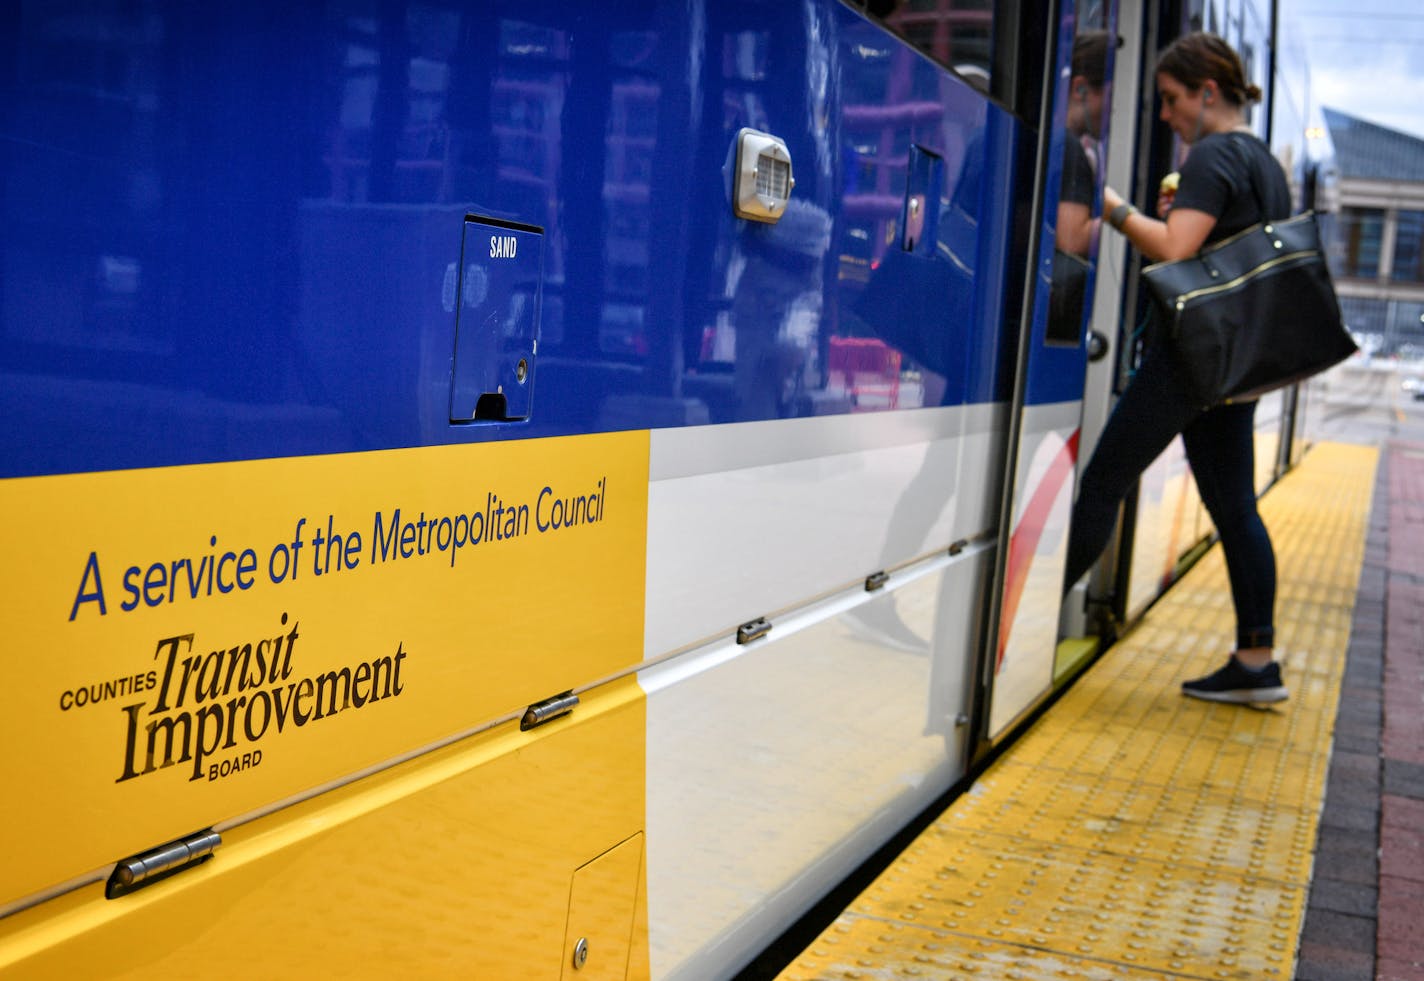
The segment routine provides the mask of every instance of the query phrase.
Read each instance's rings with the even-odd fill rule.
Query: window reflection
[[[1100,163],[1108,103],[1106,82],[1109,50],[1109,34],[1100,28],[1080,27],[1074,37],[1069,72],[1061,183],[1055,223],[1055,250],[1052,265],[1047,339],[1051,343],[1076,344],[1081,337],[1087,312],[1086,295],[1100,226],[1094,218],[1101,180]]]
[[[164,82],[164,24],[141,4],[95,4],[80,17],[69,5],[28,3],[5,14],[5,25],[17,31],[2,47],[13,57],[0,88],[5,97],[9,142],[0,159],[0,185],[7,189],[2,210],[6,233],[0,240],[0,334],[10,343],[97,350],[99,361],[168,353],[172,345],[143,307],[157,296],[156,263],[166,245],[161,226],[164,185],[161,155],[154,134],[161,131],[160,98]],[[11,353],[5,367],[13,367],[17,358]],[[79,118],[84,126],[66,125]]]
[[[993,20],[993,0],[852,0],[853,4],[879,20],[888,28],[940,64],[965,74],[980,75],[987,80],[990,73]]]
[[[91,374],[161,388],[179,378],[206,397],[329,409],[322,423],[357,445],[401,445],[446,436],[451,332],[477,292],[478,263],[459,254],[462,220],[469,212],[544,228],[539,351],[565,375],[540,391],[566,399],[551,416],[581,424],[628,392],[633,413],[697,403],[716,421],[936,403],[925,374],[953,373],[962,398],[986,185],[985,160],[1010,160],[1003,145],[984,147],[990,6],[987,0],[890,4],[875,23],[838,4],[748,5],[621,3],[578,22],[577,45],[562,7],[408,0],[332,0],[272,8],[143,0],[97,0],[75,5],[20,4],[9,114],[29,137],[8,149],[0,305],[9,345],[37,364],[56,346],[92,362]],[[773,132],[794,146],[795,205],[778,226],[751,226],[730,216],[722,175],[728,147],[741,126]],[[908,257],[929,279],[888,277],[893,294],[937,303],[902,321],[934,337],[900,337],[847,311],[876,269]],[[345,410],[351,378],[374,376],[357,412]],[[889,32],[896,31],[961,73],[954,78]]]
[[[845,301],[827,349],[828,392],[848,401],[855,411],[962,402],[972,360],[967,346],[977,314],[975,306],[985,159],[983,73],[967,76],[969,87],[927,70],[926,61],[888,33],[869,26],[849,32],[843,50],[844,79],[841,216],[836,243],[837,275]]]

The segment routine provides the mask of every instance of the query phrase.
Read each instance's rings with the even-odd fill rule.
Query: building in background
[[[1338,175],[1339,215],[1331,263],[1346,322],[1368,352],[1424,359],[1424,140],[1326,107],[1323,113],[1334,145]]]

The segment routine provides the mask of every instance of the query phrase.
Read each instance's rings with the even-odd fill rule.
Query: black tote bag
[[[1258,223],[1184,260],[1154,264],[1143,272],[1191,391],[1204,406],[1251,399],[1309,377],[1351,356],[1358,348],[1346,329],[1321,246],[1314,213],[1309,212],[1292,218]],[[1251,191],[1261,214],[1267,213],[1247,160]],[[1232,141],[1239,154],[1245,155],[1238,141]]]
[[[1176,356],[1194,394],[1203,406],[1247,400],[1309,377],[1351,356],[1358,348],[1345,327],[1321,247],[1313,212],[1285,220],[1258,224],[1188,259],[1149,266],[1143,273],[1166,324]]]

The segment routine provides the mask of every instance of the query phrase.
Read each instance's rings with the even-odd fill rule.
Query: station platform
[[[1424,979],[1424,445],[1392,443],[1379,447],[1326,443],[1311,447],[1299,465],[1264,495],[1261,509],[1278,552],[1277,649],[1290,699],[1264,709],[1183,698],[1180,683],[1216,669],[1233,643],[1234,620],[1221,548],[1213,548],[779,974],[786,980],[911,978],[1022,979]]]

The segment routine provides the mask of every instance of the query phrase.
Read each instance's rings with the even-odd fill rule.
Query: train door
[[[1039,149],[1038,219],[1032,252],[1035,257],[1034,289],[1028,291],[1009,426],[1007,481],[1001,510],[997,624],[990,629],[986,674],[988,738],[995,739],[1054,686],[1068,529],[1082,420],[1089,320],[1096,281],[1098,233],[1093,217],[1099,210],[1110,91],[1111,39],[1115,37],[1115,4],[1083,0],[1062,7],[1053,44],[1051,84],[1046,87],[1046,132]]]

